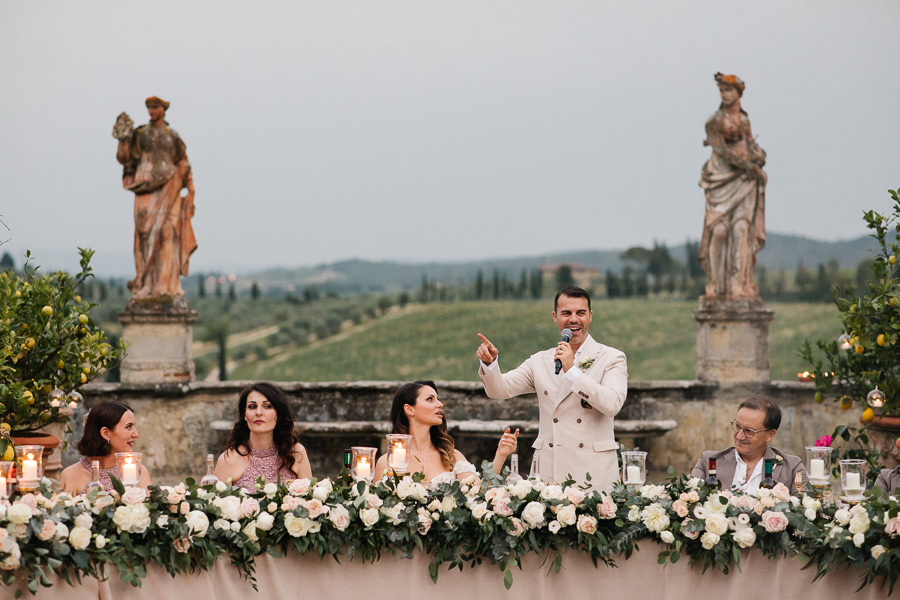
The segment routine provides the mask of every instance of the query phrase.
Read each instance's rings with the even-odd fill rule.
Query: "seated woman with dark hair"
[[[238,407],[238,419],[234,426],[225,451],[218,459],[214,474],[222,481],[231,481],[233,485],[256,492],[256,481],[260,476],[267,482],[275,483],[301,478],[311,478],[311,469],[305,448],[299,442],[294,432],[294,425],[286,396],[279,388],[267,383],[255,383],[240,391]]]
[[[408,434],[412,436],[409,451],[411,473],[422,472],[425,481],[433,484],[439,481],[452,480],[454,473],[460,480],[477,474],[474,465],[468,462],[462,453],[455,449],[455,442],[448,432],[443,412],[443,404],[438,398],[435,384],[431,381],[418,381],[402,385],[395,394],[391,410],[392,433]],[[493,463],[494,469],[499,474],[508,455],[515,451],[519,432],[511,433],[508,427],[500,439]],[[382,478],[387,468],[387,455],[382,455],[375,464],[374,477],[376,481]]]
[[[113,487],[110,475],[122,479],[121,469],[116,466],[116,452],[131,452],[135,441],[139,436],[133,410],[127,405],[113,401],[104,401],[93,406],[86,417],[82,439],[78,443],[77,448],[82,457],[79,462],[71,465],[62,471],[59,484],[61,490],[74,494],[85,491],[92,479],[92,461],[98,461],[100,469],[100,482],[104,490],[112,493]],[[145,488],[151,484],[149,472],[142,463],[140,486]]]

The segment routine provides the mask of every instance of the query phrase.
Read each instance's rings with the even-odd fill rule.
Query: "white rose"
[[[240,523],[236,521],[232,522],[231,521],[229,527],[231,531],[236,533],[241,530]]]
[[[91,531],[86,528],[77,526],[72,529],[68,537],[69,542],[75,550],[85,550],[91,542]]]
[[[660,533],[660,537],[661,541],[667,544],[673,543],[675,539],[674,535],[670,530],[665,530]]]
[[[720,540],[720,536],[716,534],[709,532],[704,532],[700,538],[701,544],[703,548],[708,550],[713,548]]]
[[[509,490],[511,495],[521,499],[525,498],[533,489],[532,482],[526,479],[522,479],[511,487]]]
[[[629,511],[627,515],[627,519],[632,522],[635,522],[641,519],[641,513],[640,508],[632,504]]]
[[[147,496],[146,490],[144,488],[136,486],[128,486],[122,496],[122,501],[126,504],[138,504],[143,502]]]
[[[156,525],[159,528],[166,528],[168,525],[168,516],[166,515],[162,515],[157,518]]]
[[[271,498],[275,496],[278,490],[278,487],[276,483],[269,482],[263,487],[263,491],[268,498]]]
[[[257,529],[257,525],[255,521],[250,521],[242,530],[243,534],[248,537],[251,541],[255,542],[258,541]]]
[[[569,504],[570,505],[565,505],[559,508],[557,512],[557,519],[562,526],[570,526],[575,524],[577,520],[576,509],[575,505]]]
[[[711,513],[705,521],[705,525],[706,531],[720,536],[724,534],[728,531],[728,520],[722,513]]]
[[[216,519],[213,524],[213,528],[217,530],[230,531],[230,522],[224,519]]]
[[[880,544],[872,547],[871,554],[872,558],[877,560],[886,550],[886,548]]]
[[[561,524],[556,520],[552,520],[548,525],[548,529],[550,533],[554,534],[558,533],[561,528]]]
[[[99,534],[98,534],[95,539],[95,547],[98,549],[103,549],[105,546],[108,540],[103,535]]]
[[[132,513],[131,506],[127,505],[117,507],[112,518],[114,523],[120,531],[130,532],[133,526],[134,518]]]
[[[701,480],[702,479],[695,477],[691,477],[687,482],[687,486],[692,489],[696,489],[700,486]]]
[[[750,521],[750,516],[746,513],[742,513],[737,516],[737,522],[743,525],[748,525]]]
[[[447,514],[457,507],[457,503],[455,499],[451,496],[445,496],[441,502],[441,506],[440,509],[443,514]]]
[[[300,537],[304,536],[308,533],[312,522],[308,519],[301,517],[297,517],[290,513],[285,515],[285,528],[288,534],[293,537]]]
[[[484,518],[487,513],[487,502],[477,502],[473,504],[471,511],[472,515],[476,520],[480,521]]]
[[[16,503],[9,507],[7,514],[7,518],[14,524],[21,524],[26,523],[33,517],[33,512],[30,506],[22,503]]]
[[[817,513],[814,509],[810,508],[806,508],[804,511],[804,515],[806,519],[810,521],[814,521],[816,517]]]
[[[694,517],[698,520],[706,520],[709,513],[708,509],[703,506],[698,505],[694,509],[693,513]]]
[[[870,521],[866,512],[861,512],[853,516],[850,521],[848,528],[850,532],[855,534],[860,533],[864,533],[869,530]]]
[[[544,519],[545,505],[539,502],[533,501],[527,504],[522,512],[522,519],[530,528],[538,528],[544,524]]]
[[[266,512],[261,512],[257,517],[257,526],[260,530],[265,531],[269,531],[274,525],[275,519],[270,513]]]
[[[850,513],[846,508],[842,508],[835,511],[834,518],[836,522],[843,526],[845,526],[849,524],[851,517]]]
[[[378,509],[374,508],[367,508],[360,511],[359,515],[361,520],[365,527],[371,527],[377,523],[379,519],[379,513]]]
[[[151,515],[149,510],[146,505],[142,504],[132,505],[132,516],[133,518],[132,531],[136,533],[142,533],[148,529],[151,524]]]
[[[204,512],[197,510],[193,510],[188,513],[186,517],[186,523],[190,528],[192,533],[201,538],[205,536],[209,526],[209,520],[207,516]]]
[[[241,517],[241,499],[236,496],[216,497],[212,502],[213,505],[220,509],[222,513],[222,517],[231,521],[238,521]]]
[[[668,528],[670,521],[668,514],[664,507],[658,503],[654,503],[641,510],[641,519],[649,531],[654,532],[660,532]]]
[[[222,493],[226,491],[228,487],[226,483],[221,481],[217,481],[215,485],[215,489],[220,493]]]
[[[742,548],[747,548],[752,547],[756,540],[756,535],[753,529],[749,527],[744,527],[736,531],[733,536],[734,541]]]
[[[856,533],[853,537],[853,541],[854,545],[858,548],[862,546],[862,545],[865,541],[865,537],[864,533]]]
[[[21,557],[21,551],[17,542],[11,538],[5,538],[0,545],[0,552],[10,554],[0,562],[0,569],[7,570],[14,570],[20,567]]]
[[[547,500],[559,500],[563,498],[563,491],[560,485],[552,484],[554,485],[548,485],[541,491],[540,495],[542,499]]]
[[[270,502],[267,507],[268,513],[272,513],[276,512],[277,508],[278,508],[277,503],[273,502]]]

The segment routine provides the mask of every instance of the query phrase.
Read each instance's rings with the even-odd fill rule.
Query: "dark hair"
[[[589,293],[583,288],[575,286],[570,286],[564,288],[557,293],[554,299],[554,312],[556,312],[558,305],[558,301],[561,296],[564,296],[576,298],[586,298],[588,305],[588,309],[591,310],[591,298]]]
[[[101,435],[100,430],[105,427],[112,431],[120,421],[125,413],[129,411],[134,412],[132,408],[122,403],[115,401],[103,401],[92,406],[85,419],[82,438],[78,443],[77,448],[80,454],[89,457],[110,455],[111,449],[109,442]]]
[[[420,380],[414,382],[401,385],[395,393],[391,409],[390,418],[392,426],[392,433],[409,434],[409,421],[404,410],[405,405],[415,406],[420,389],[426,386],[438,391],[433,381]],[[440,454],[443,466],[448,469],[452,469],[455,463],[455,457],[454,453],[455,443],[447,430],[446,418],[443,417],[441,425],[434,425],[430,427],[430,435],[431,441]]]
[[[292,470],[295,463],[294,447],[299,441],[294,432],[294,425],[287,398],[281,389],[269,383],[262,382],[252,384],[244,388],[239,394],[238,415],[225,449],[232,450],[244,457],[251,453],[249,442],[250,431],[246,419],[246,409],[248,396],[255,391],[263,395],[272,405],[276,412],[277,418],[275,427],[273,431],[273,440],[283,467]]]
[[[753,410],[761,410],[766,412],[763,424],[766,430],[777,430],[780,425],[782,417],[782,412],[779,406],[772,401],[771,399],[764,395],[760,394],[744,400],[739,406],[739,410],[743,408],[747,408]]]

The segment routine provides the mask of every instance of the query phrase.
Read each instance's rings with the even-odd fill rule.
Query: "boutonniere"
[[[586,357],[581,360],[578,365],[581,370],[585,371],[591,367],[595,361],[597,357]]]
[[[781,465],[785,462],[784,461],[783,457],[776,455],[777,456],[773,459],[774,465]]]

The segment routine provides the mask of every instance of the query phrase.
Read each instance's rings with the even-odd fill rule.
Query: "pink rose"
[[[502,517],[508,517],[514,514],[510,505],[512,499],[508,496],[505,496],[498,499],[494,502],[494,512],[498,515]]]
[[[137,486],[128,486],[122,496],[122,501],[126,504],[132,505],[142,503],[146,498],[147,494],[144,488]]]
[[[173,546],[177,552],[182,553],[187,553],[191,545],[191,542],[189,538],[178,538],[173,541]]]
[[[828,435],[824,435],[819,437],[815,443],[815,446],[820,447],[825,447],[830,446],[833,440],[832,436]]]
[[[295,479],[288,485],[288,489],[291,494],[298,495],[305,495],[309,491],[310,485],[310,480],[306,478],[301,479]]]
[[[319,500],[314,498],[302,504],[309,512],[309,518],[314,519],[328,512],[328,508]]]
[[[184,501],[182,501],[180,505],[180,513],[183,515],[187,515],[190,511],[190,506],[188,502]]]
[[[27,506],[33,510],[37,508],[37,500],[33,494],[29,493],[21,496],[19,502]]]
[[[578,516],[576,527],[580,532],[590,535],[596,534],[598,521],[592,516],[583,514]]]
[[[765,511],[761,516],[763,525],[767,532],[772,533],[783,531],[788,524],[788,520],[784,513],[777,511]]]
[[[900,534],[900,514],[888,520],[885,524],[885,532],[891,536],[894,537]]]
[[[573,486],[568,486],[564,491],[567,499],[574,505],[579,505],[584,501],[585,497],[585,492],[581,489],[577,487]]]
[[[687,505],[680,499],[673,502],[672,508],[679,517],[684,518],[689,514],[689,510]]]
[[[691,502],[695,502],[699,501],[699,495],[697,491],[696,490],[692,490],[688,493],[687,498],[687,500]]]
[[[52,520],[48,519],[44,519],[40,531],[36,531],[36,536],[43,541],[47,541],[53,538],[56,531],[56,524]]]
[[[509,521],[509,525],[507,527],[507,532],[513,536],[518,537],[524,533],[525,529],[524,523],[519,519],[514,517]]]
[[[256,516],[260,512],[260,508],[259,502],[255,498],[249,497],[243,500],[240,507],[241,513],[243,517],[248,518]]]
[[[301,499],[295,496],[285,496],[282,502],[281,506],[281,510],[286,513],[290,513],[294,511],[301,503]]]
[[[601,503],[597,505],[598,514],[601,518],[608,519],[614,518],[616,516],[617,506],[613,499],[609,495],[603,494]]]

